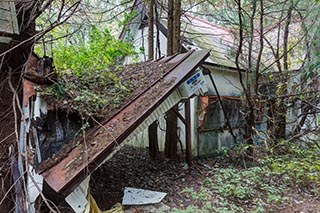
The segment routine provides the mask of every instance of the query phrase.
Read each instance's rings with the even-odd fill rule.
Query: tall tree
[[[154,0],[148,0],[148,60],[153,60],[154,58]]]
[[[181,47],[180,42],[180,28],[181,22],[180,24],[181,14],[181,0],[168,0],[168,21],[167,26],[168,30],[167,37],[167,55],[172,55],[180,52]],[[178,119],[177,115],[179,109],[177,105],[171,109],[167,112],[166,117],[166,129],[165,152],[165,156],[171,158],[175,158],[177,154],[177,147],[178,137],[177,133],[178,129],[177,130]]]
[[[19,147],[27,147],[26,142],[26,135],[19,135],[20,127],[26,128],[26,124],[20,125],[21,118],[23,118],[22,101],[23,96],[22,85],[22,73],[25,71],[27,62],[30,60],[34,44],[45,34],[57,26],[68,20],[78,7],[80,1],[74,1],[70,4],[63,1],[42,0],[40,1],[15,1],[15,10],[17,15],[19,34],[12,35],[13,39],[7,44],[0,44],[0,97],[1,103],[0,108],[2,112],[0,114],[0,128],[1,144],[5,151],[1,153],[0,159],[5,159],[0,162],[1,173],[11,174],[13,178],[13,182],[10,181],[11,175],[0,176],[1,181],[4,185],[1,186],[0,195],[0,209],[9,212],[13,207],[12,198],[16,192],[15,205],[16,203],[16,212],[26,212],[26,201],[28,200],[26,192],[26,185],[25,174],[29,173],[26,168],[27,160],[21,156],[27,156],[27,150]],[[47,20],[45,27],[42,30],[36,31],[36,20],[53,8],[52,7],[56,8],[55,15],[51,17],[51,21]],[[9,172],[9,162],[10,160],[12,173]],[[9,190],[15,187],[17,190]],[[9,160],[9,153],[11,155]]]
[[[167,20],[167,31],[168,29],[167,36],[167,54],[168,56],[173,54],[174,53],[173,49],[173,45],[174,29],[174,0],[168,0],[168,7],[167,11],[168,15]]]
[[[176,53],[180,53],[181,45],[180,40],[181,28],[180,30],[181,22],[181,0],[175,0],[174,3],[174,16],[173,27],[174,25],[173,32],[173,52]]]

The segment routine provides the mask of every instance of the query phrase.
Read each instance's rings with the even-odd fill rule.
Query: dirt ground
[[[200,188],[203,184],[204,178],[208,176],[211,169],[218,163],[216,159],[194,160],[193,166],[189,167],[185,164],[183,159],[169,160],[162,157],[156,160],[152,160],[148,155],[148,149],[142,149],[125,146],[109,161],[93,173],[91,181],[92,193],[101,209],[108,209],[116,203],[122,201],[124,187],[133,187],[158,191],[168,193],[162,202],[154,205],[140,206],[126,206],[124,211],[129,213],[148,212],[173,212],[174,208],[181,209],[185,209],[191,205],[195,206],[201,211],[203,204],[199,199],[193,199],[185,194],[180,192],[188,187],[196,189]],[[286,195],[290,198],[285,203],[278,206],[270,206],[270,212],[279,212],[283,213],[296,212],[320,212],[320,200],[303,193],[295,193]],[[218,202],[216,198],[217,194],[213,193],[210,195],[212,203]]]

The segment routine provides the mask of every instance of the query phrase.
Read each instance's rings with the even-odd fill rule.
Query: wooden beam
[[[185,102],[185,118],[186,124],[185,122],[186,134],[186,162],[187,162],[189,166],[192,165],[192,152],[191,135],[191,124],[190,107],[190,99],[188,98]]]

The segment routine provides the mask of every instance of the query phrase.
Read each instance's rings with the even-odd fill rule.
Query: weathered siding
[[[0,32],[2,33],[15,34],[19,34],[18,25],[17,21],[16,12],[14,4],[14,2],[0,2]]]

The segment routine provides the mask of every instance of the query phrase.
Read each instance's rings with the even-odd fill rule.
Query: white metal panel
[[[234,71],[230,71],[224,70],[223,71],[214,69],[215,68],[209,68],[219,93],[222,96],[240,96],[243,94],[243,90],[241,84],[239,80],[239,76],[238,72]],[[206,75],[205,77],[210,96],[211,95],[216,95],[213,85],[210,78]]]
[[[111,159],[116,152],[120,150],[120,148],[126,144],[131,144],[136,146],[138,145],[144,147],[148,146],[148,135],[146,131],[147,131],[149,126],[166,112],[179,102],[181,100],[181,96],[177,88],[173,93],[162,102],[136,129],[116,148],[113,151],[100,165],[104,164],[107,160]]]
[[[179,102],[181,98],[180,94],[177,89],[162,103],[145,119],[143,123],[138,126],[128,137],[126,140],[130,140],[132,139],[141,132],[145,129],[146,129],[156,120],[162,115],[170,109]]]
[[[87,196],[88,198],[88,190],[89,186],[90,176],[88,176],[76,189],[65,198],[66,201],[70,206],[76,213],[80,213],[84,212],[88,203]]]
[[[197,106],[196,108],[197,102],[197,97],[195,97],[190,99],[190,103],[191,107],[190,109],[191,119],[191,134],[192,152],[193,156],[197,156]],[[126,144],[129,144],[137,147],[141,147],[144,148],[149,146],[148,139],[148,126],[146,125],[145,129],[144,129],[135,136],[129,139],[131,140],[126,141]],[[164,113],[167,111],[164,111],[159,117],[154,120],[158,120],[159,124],[158,131],[158,139],[159,151],[164,151],[165,145],[165,137],[166,121],[164,117]],[[179,119],[178,118],[178,123],[179,139],[181,140],[182,144],[182,149],[185,150],[185,141],[186,137],[185,130],[185,124]],[[183,118],[185,113],[184,108],[184,104],[179,105],[179,111]],[[166,108],[170,109],[169,103]],[[180,147],[178,147],[178,151],[180,151]]]
[[[35,209],[35,203],[38,196],[39,196],[42,189],[43,183],[43,179],[42,175],[38,175],[35,171],[33,167],[29,165],[29,174],[33,177],[28,176],[27,179],[27,191],[28,197],[27,208],[29,211],[30,212],[36,212]]]

